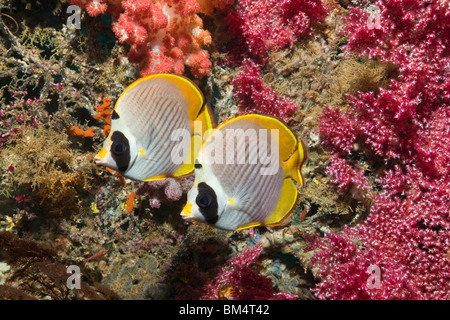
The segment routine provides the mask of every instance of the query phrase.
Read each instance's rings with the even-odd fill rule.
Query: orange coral
[[[68,134],[72,136],[78,136],[93,137],[95,128],[90,128],[86,130],[80,129],[76,123],[75,126],[71,126],[68,130]]]
[[[108,96],[103,99],[103,103],[99,106],[98,107],[94,106],[93,108],[99,112],[92,117],[95,119],[103,119],[107,124],[104,128],[102,132],[103,136],[107,136],[110,130],[111,126],[111,117],[112,111],[110,108],[110,100]]]
[[[129,199],[126,201],[127,209],[127,213],[131,213],[134,207],[134,201],[136,196],[136,192],[134,191],[131,192],[131,193],[127,195],[127,199]]]
[[[103,136],[107,136],[110,130],[111,124],[111,117],[112,111],[110,108],[110,101],[109,97],[105,97],[102,104],[96,107],[96,106],[92,107],[99,112],[92,117],[95,119],[101,119],[107,123],[102,131]],[[69,127],[68,131],[68,135],[75,136],[94,137],[95,128],[89,128],[86,130],[81,129],[76,123],[74,126]]]

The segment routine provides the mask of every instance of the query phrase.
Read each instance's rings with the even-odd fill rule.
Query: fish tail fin
[[[303,141],[300,141],[297,145],[296,149],[294,151],[291,155],[287,160],[283,162],[283,166],[286,177],[292,178],[298,182],[303,188],[304,184],[304,181],[301,170],[302,166],[307,158],[307,150],[305,145]]]

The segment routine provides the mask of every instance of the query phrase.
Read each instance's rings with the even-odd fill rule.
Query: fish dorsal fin
[[[278,129],[279,139],[279,151],[281,164],[286,177],[291,177],[295,180],[302,186],[304,185],[304,180],[301,173],[301,168],[307,157],[307,149],[303,142],[299,142],[295,134],[279,119],[271,116],[263,115],[248,114],[229,119],[222,123],[219,127],[225,126],[235,121],[239,121],[242,119],[256,123],[268,129]]]
[[[131,91],[138,85],[142,85],[146,82],[151,83],[155,80],[159,79],[163,79],[167,80],[171,82],[178,87],[185,97],[188,103],[188,108],[187,112],[190,120],[194,121],[201,109],[204,103],[204,99],[202,93],[196,85],[189,79],[179,75],[171,74],[161,73],[159,74],[153,74],[139,79],[126,88],[117,101],[116,106],[117,107],[121,98]]]
[[[297,137],[293,133],[280,119],[271,116],[255,114],[246,114],[248,115],[243,115],[229,119],[223,122],[220,126],[224,126],[231,123],[235,121],[241,121],[244,119],[247,121],[253,122],[263,127],[268,129],[273,130],[277,129],[279,134],[279,145],[280,161],[286,161],[290,156],[295,149],[298,143]]]
[[[203,110],[204,100],[202,93],[194,83],[183,76],[162,73],[147,76],[137,80],[128,87],[119,98],[116,104],[116,117],[121,120],[115,125],[123,124],[129,128],[131,135],[139,138],[139,150],[142,150],[143,160],[148,161],[150,165],[140,164],[142,168],[137,168],[138,174],[142,176],[138,180],[153,181],[164,179],[173,176],[184,176],[194,171],[192,155],[185,156],[186,166],[183,162],[180,167],[170,165],[153,165],[155,161],[162,161],[166,164],[170,163],[171,148],[172,144],[165,143],[170,140],[171,133],[178,128],[184,128],[188,129]],[[155,175],[153,168],[157,168],[161,173]],[[161,154],[156,159],[155,154]],[[167,152],[161,153],[165,148]],[[193,130],[190,135],[195,135]],[[167,123],[167,119],[173,120]]]
[[[298,191],[293,182],[290,178],[286,178],[284,181],[280,196],[280,197],[274,210],[268,218],[264,221],[264,225],[268,227],[272,227],[282,225],[284,221],[288,218],[290,214],[293,210],[297,202],[298,196]]]
[[[194,121],[197,117],[204,104],[204,98],[202,93],[198,87],[190,80],[184,77],[179,75],[169,74],[164,74],[165,77],[169,79],[178,86],[185,96],[188,101],[189,108],[187,110],[190,121]]]

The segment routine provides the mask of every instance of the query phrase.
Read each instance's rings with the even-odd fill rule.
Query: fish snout
[[[188,201],[182,211],[180,215],[181,215],[184,220],[191,220],[193,218],[192,215],[192,210],[193,206],[191,202]]]
[[[106,159],[107,149],[105,148],[103,148],[94,158],[95,163],[101,165],[106,165]]]

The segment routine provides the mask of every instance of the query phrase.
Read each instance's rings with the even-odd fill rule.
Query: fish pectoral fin
[[[298,196],[298,191],[294,183],[290,178],[286,178],[284,181],[279,200],[274,210],[270,216],[264,221],[264,225],[268,227],[272,227],[282,225],[287,222],[297,202]]]

